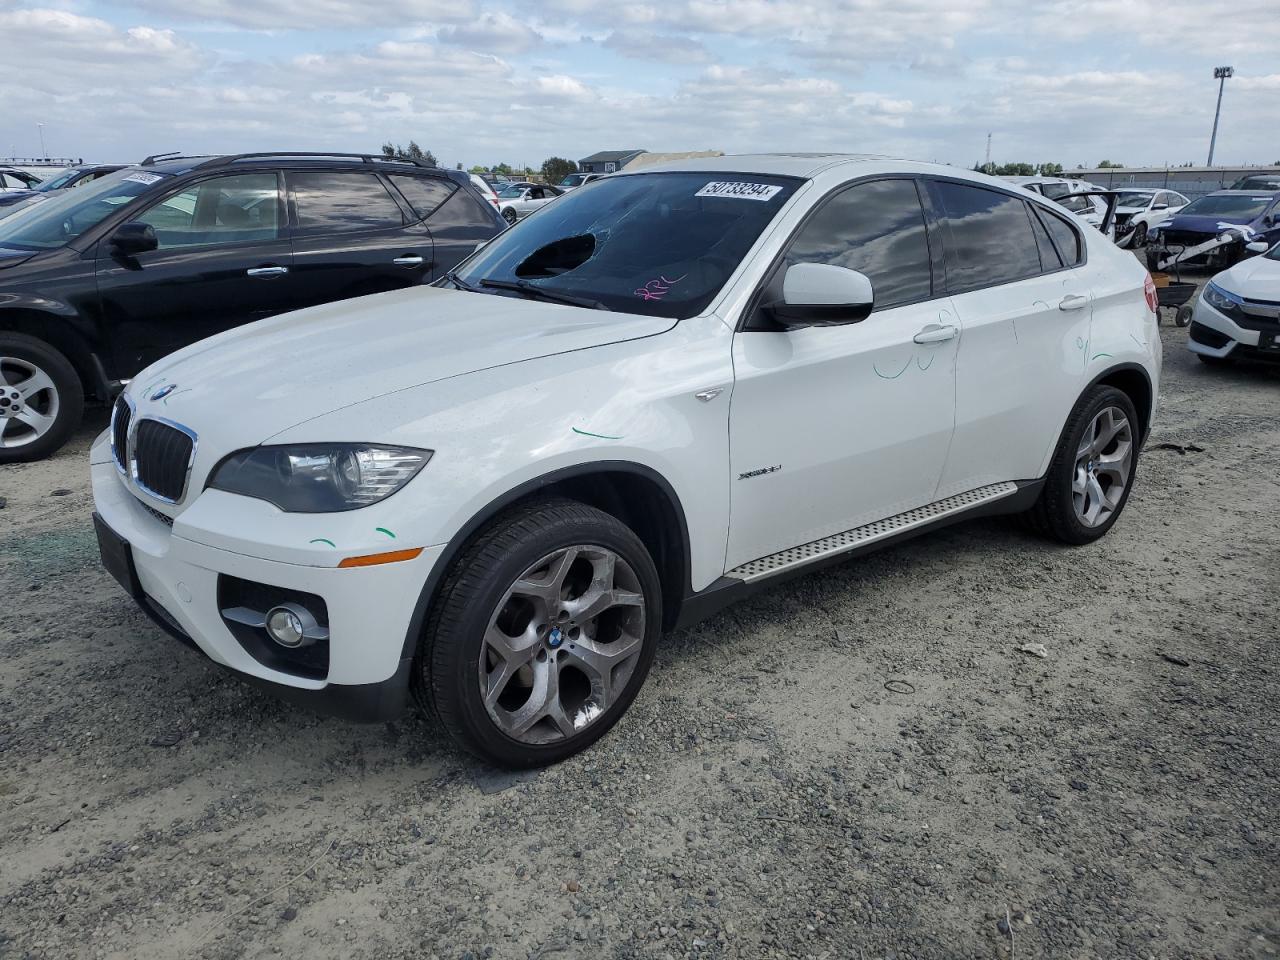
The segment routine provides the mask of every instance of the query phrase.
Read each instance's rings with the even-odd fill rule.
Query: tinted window
[[[450,182],[434,178],[399,175],[394,175],[390,178],[420,217],[425,219],[449,197],[456,187]]]
[[[1046,209],[1036,206],[1036,211],[1052,237],[1056,247],[1067,265],[1076,265],[1082,260],[1082,253],[1079,233],[1061,217]]]
[[[465,264],[457,275],[463,282],[478,287],[483,280],[526,281],[544,290],[584,298],[627,313],[679,318],[695,316],[708,306],[768,224],[772,222],[797,186],[795,179],[758,174],[672,172],[637,174],[602,180],[589,190],[575,190],[541,208],[537,215],[498,235]]]
[[[872,282],[877,309],[928,298],[931,294],[931,265],[924,217],[914,181],[900,179],[869,182],[852,187],[830,198],[806,223],[786,254],[786,263],[824,263],[864,272]]]
[[[165,177],[127,168],[102,179],[81,190],[72,190],[54,194],[50,198],[0,222],[0,246],[28,250],[49,249],[59,247],[100,223],[103,219],[125,207]]]
[[[475,239],[478,230],[485,237],[496,231],[495,208],[484,205],[466,190],[458,189],[427,219],[433,235],[445,239]]]
[[[1046,271],[1056,270],[1063,266],[1063,262],[1053,245],[1048,232],[1045,226],[1028,205],[1027,209],[1036,239],[1042,269]]]
[[[1264,212],[1272,200],[1271,196],[1262,195],[1226,194],[1203,196],[1188,205],[1181,213],[1190,216],[1194,215],[1207,216],[1215,215],[1236,217],[1245,220],[1250,220],[1259,216]]]
[[[277,176],[273,172],[219,177],[198,182],[158,203],[133,219],[151,225],[154,229],[161,249],[226,243],[272,240],[279,236],[279,210]]]
[[[1041,268],[1037,244],[1023,201],[1013,196],[992,190],[955,183],[935,181],[931,184],[948,228],[948,238],[945,245],[948,286],[952,293],[1016,280],[1038,274]]]
[[[308,234],[323,234],[374,230],[403,225],[401,210],[379,178],[373,174],[317,171],[290,173],[287,178],[295,196],[300,230]]]

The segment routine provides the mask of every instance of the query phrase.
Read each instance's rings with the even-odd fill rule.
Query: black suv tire
[[[555,497],[518,505],[490,522],[455,561],[432,607],[412,675],[412,687],[418,704],[436,716],[457,743],[480,758],[505,768],[529,768],[558,762],[588,747],[610,730],[634,700],[650,667],[661,630],[662,605],[660,581],[654,563],[639,537],[615,517],[578,502]],[[516,739],[498,725],[483,702],[479,669],[486,631],[512,585],[542,559],[559,549],[585,544],[611,552],[634,573],[642,596],[644,624],[640,650],[629,675],[612,701],[577,733],[539,744]],[[551,668],[558,671],[565,649],[551,649]]]
[[[62,353],[40,339],[19,333],[0,331],[0,407],[0,415],[18,401],[9,383],[26,378],[30,368],[40,371],[52,381],[52,387],[34,398],[33,408],[43,413],[56,408],[53,424],[43,433],[17,445],[9,446],[17,429],[11,425],[0,438],[0,464],[32,461],[45,458],[63,446],[82,421],[85,394],[80,379],[72,365]]]

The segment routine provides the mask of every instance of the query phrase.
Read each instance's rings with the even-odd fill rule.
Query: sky
[[[604,149],[867,152],[969,166],[984,159],[989,132],[992,160],[1094,165],[1105,159],[1131,165],[1205,163],[1217,91],[1212,68],[1230,63],[1215,161],[1220,164],[1280,163],[1280,20],[1273,0],[896,0],[612,0],[181,0],[0,0],[0,155],[39,156],[41,123],[48,154],[104,162],[136,161],[149,153],[176,150],[192,155],[260,150],[377,151],[382,142],[415,140],[445,164],[539,166],[548,156],[579,158]]]

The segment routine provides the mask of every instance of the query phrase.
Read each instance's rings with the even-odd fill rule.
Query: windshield
[[[1269,190],[1280,189],[1280,176],[1254,176],[1242,178],[1231,185],[1230,189],[1247,190],[1260,189]]]
[[[585,174],[571,174],[564,177],[558,186],[571,187],[582,183],[585,178]]]
[[[1043,183],[1038,185],[1038,188],[1043,195],[1051,199],[1057,200],[1070,194],[1071,190],[1069,185],[1065,183]]]
[[[1153,195],[1151,192],[1129,191],[1131,192],[1119,192],[1117,200],[1117,207],[1145,207],[1150,201]]]
[[[66,191],[25,209],[21,213],[0,221],[0,247],[37,251],[58,248],[95,226],[113,212],[148,190],[163,177],[154,173],[125,169],[103,177],[84,187]]]
[[[1180,216],[1228,216],[1251,220],[1261,215],[1272,201],[1272,196],[1258,196],[1221,194],[1205,196],[1194,200],[1180,211]]]
[[[1263,256],[1272,260],[1280,261],[1280,241],[1271,247]]]
[[[525,188],[521,187],[504,187],[498,194],[499,198],[506,199],[515,199],[521,196]]]
[[[42,192],[46,192],[60,188],[80,174],[78,170],[70,170],[37,185],[34,189]]]
[[[591,191],[571,191],[488,243],[456,273],[464,284],[481,288],[482,281],[525,282],[551,292],[595,301],[615,311],[681,319],[697,315],[705,309],[801,181],[792,178],[752,174],[656,173],[618,176],[597,181]]]

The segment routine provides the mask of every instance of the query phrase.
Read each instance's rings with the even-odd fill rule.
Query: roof
[[[593,163],[598,162],[602,163],[622,161],[640,154],[648,152],[643,149],[631,149],[633,150],[610,151],[601,151],[581,159],[579,163]]]
[[[1260,194],[1267,195],[1265,194],[1277,195],[1280,191],[1267,187],[1262,187],[1251,189],[1221,189],[1210,192],[1207,196],[1255,196]]]
[[[726,155],[714,157],[679,160],[640,168],[639,172],[648,173],[654,171],[713,171],[768,174],[808,178],[827,168],[838,164],[886,160],[891,158],[867,154],[810,153],[774,153],[763,154]],[[623,170],[622,175],[629,174],[631,170]],[[904,163],[909,161],[894,161]]]

